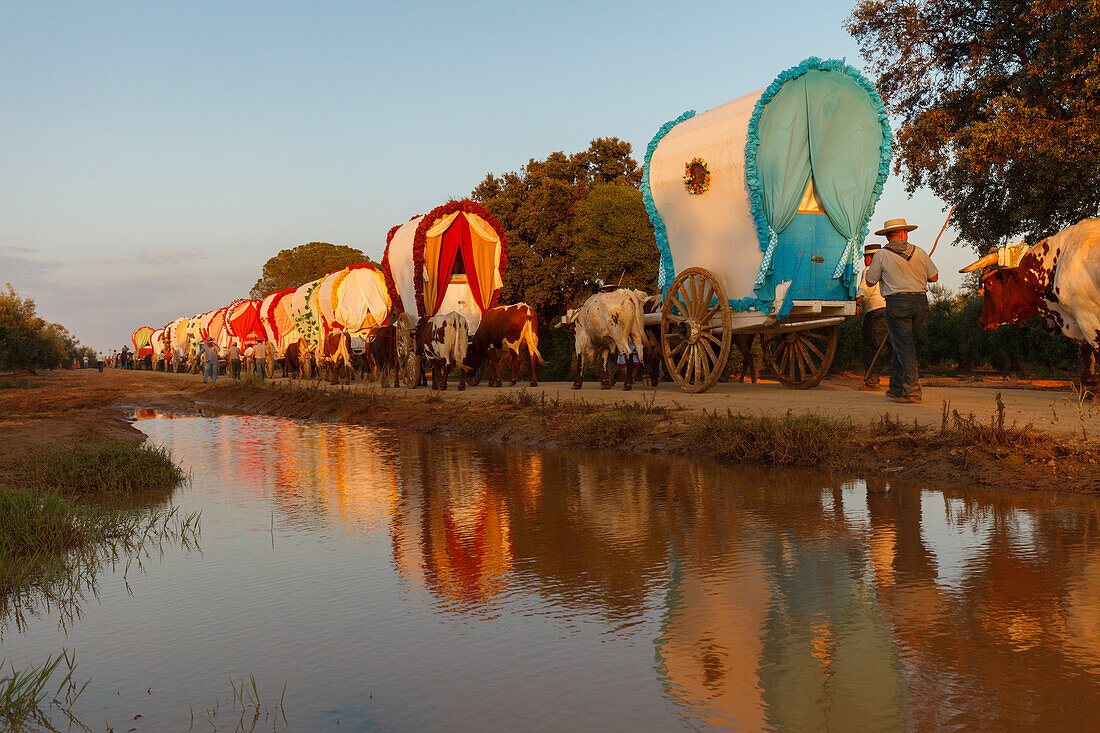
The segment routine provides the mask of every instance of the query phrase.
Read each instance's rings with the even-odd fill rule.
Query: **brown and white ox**
[[[502,383],[499,374],[499,358],[502,353],[511,357],[512,375],[510,387],[516,384],[520,366],[520,347],[526,346],[530,359],[531,371],[530,387],[538,386],[536,368],[537,363],[546,364],[538,350],[538,319],[535,310],[524,302],[512,305],[490,308],[484,312],[477,330],[470,341],[465,362],[470,373],[476,373],[488,355],[490,371],[489,387],[501,387]]]
[[[568,310],[556,327],[571,326],[575,336],[575,351],[577,355],[577,370],[572,389],[581,389],[586,362],[599,363],[601,371],[601,387],[608,390],[611,386],[608,370],[608,360],[613,350],[628,356],[633,350],[644,359],[645,339],[642,302],[633,290],[621,289],[615,291],[597,293],[588,298],[580,308]],[[624,390],[631,391],[633,384],[634,360],[627,357]]]
[[[1048,329],[1081,342],[1084,367],[1081,379],[1084,386],[1096,386],[1098,382],[1094,371],[1097,352],[1100,347],[1100,218],[1084,220],[1038,242],[1025,253],[1016,267],[997,269],[982,275],[983,306],[979,321],[983,328],[992,330],[1001,325],[1014,323],[1042,315]],[[959,272],[972,272],[997,263],[998,256],[995,251]]]
[[[350,383],[353,372],[350,335],[343,331],[333,331],[324,335],[321,345],[321,362],[327,370],[329,383]]]
[[[282,371],[283,377],[308,379],[310,375],[309,366],[313,356],[302,339],[288,345],[284,353]]]
[[[432,370],[432,388],[438,390],[446,390],[448,377],[453,363],[459,370],[459,391],[465,390],[465,363],[469,339],[467,320],[458,312],[451,312],[444,315],[437,315],[423,321],[418,325],[416,341],[419,353],[426,359]]]

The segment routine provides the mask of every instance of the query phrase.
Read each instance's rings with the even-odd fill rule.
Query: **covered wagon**
[[[154,332],[153,328],[149,326],[142,326],[134,331],[131,337],[131,341],[134,347],[135,360],[140,360],[153,354],[153,349],[151,343],[151,337]]]
[[[446,204],[389,230],[382,268],[395,313],[407,313],[417,322],[440,313],[457,312],[465,317],[472,333],[476,330],[484,311],[496,304],[502,284],[502,277],[507,261],[507,242],[499,223],[481,204],[464,199]]]
[[[386,323],[391,309],[391,300],[385,278],[381,270],[371,263],[358,263],[330,273],[323,281],[318,291],[318,305],[324,328],[328,330],[343,330],[354,338],[364,337],[373,329]]]
[[[261,300],[237,299],[228,306],[225,313],[225,326],[231,339],[236,339],[240,348],[244,349],[258,342],[268,340],[260,315]]]
[[[647,324],[660,323],[662,356],[673,379],[687,392],[709,389],[723,373],[734,333],[762,333],[765,358],[783,384],[793,388],[815,387],[831,366],[837,344],[837,324],[854,313],[858,260],[869,221],[889,171],[891,134],[885,110],[872,84],[856,70],[840,61],[810,58],[780,75],[766,88],[697,115],[692,110],[661,127],[646,151],[642,189],[660,253],[659,284],[664,295],[662,313],[647,315]]]
[[[419,378],[419,360],[415,357],[411,329],[423,320],[438,314],[457,312],[466,319],[470,334],[476,332],[485,310],[496,305],[503,283],[502,278],[507,262],[507,241],[500,224],[484,207],[474,201],[464,200],[449,203],[390,229],[381,265],[392,303],[395,322],[399,327],[397,360],[406,384],[416,384]]]
[[[267,295],[261,303],[261,318],[270,342],[274,347],[277,358],[282,358],[288,345],[299,341],[301,337],[298,330],[291,308],[291,297],[297,288],[290,288]]]

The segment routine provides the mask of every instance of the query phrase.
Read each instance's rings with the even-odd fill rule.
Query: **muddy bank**
[[[48,442],[96,437],[143,438],[124,418],[130,408],[143,407],[179,411],[205,408],[394,428],[510,444],[545,447],[593,447],[601,449],[714,458],[724,452],[726,438],[703,426],[704,415],[736,416],[738,405],[715,402],[692,404],[689,397],[665,391],[601,392],[592,387],[575,394],[559,383],[542,388],[431,392],[427,390],[385,390],[361,383],[350,389],[276,382],[260,386],[221,379],[217,385],[205,385],[194,376],[111,371],[102,372],[62,372],[27,378],[24,386],[0,390],[0,450],[9,452]],[[867,419],[870,402],[862,413],[847,409],[845,392],[835,386],[830,408],[811,410],[819,419],[811,444],[788,446],[788,451],[822,469],[855,477],[893,476],[933,483],[945,482],[1076,492],[1100,491],[1097,443],[1066,434],[1030,428],[1013,430],[1009,419],[998,434],[992,404],[968,423],[968,412],[943,414],[942,405],[928,406],[916,416],[897,414],[882,401],[878,418]],[[830,392],[815,389],[811,406],[825,404]],[[966,401],[961,391],[951,404]]]

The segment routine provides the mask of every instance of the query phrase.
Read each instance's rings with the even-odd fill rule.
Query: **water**
[[[107,571],[77,620],[63,628],[54,614],[32,619],[24,632],[5,631],[0,655],[22,667],[64,648],[76,649],[79,675],[93,679],[72,712],[92,729],[174,731],[212,729],[201,717],[212,714],[218,730],[234,730],[241,716],[229,681],[255,677],[262,702],[274,708],[285,682],[285,722],[261,715],[257,730],[621,730],[694,728],[800,730],[1055,729],[1093,727],[1100,696],[1100,503],[1095,498],[1012,492],[932,491],[909,485],[867,485],[814,474],[736,468],[695,461],[598,453],[510,449],[412,434],[253,416],[140,420],[138,425],[194,474],[172,499],[184,511],[203,510],[200,550],[167,547],[136,572]]]

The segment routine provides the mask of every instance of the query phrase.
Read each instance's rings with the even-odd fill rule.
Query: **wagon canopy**
[[[323,334],[323,325],[318,300],[318,290],[324,278],[320,278],[296,288],[290,297],[290,312],[300,335],[310,349],[314,349],[320,345]]]
[[[502,285],[502,276],[507,260],[507,242],[500,224],[484,207],[474,201],[465,200],[449,203],[391,229],[381,266],[396,313],[407,312],[422,319],[455,309],[479,323],[481,313],[494,305]]]
[[[149,326],[143,326],[134,331],[132,335],[131,340],[136,352],[139,356],[151,353],[151,337],[154,332],[153,328]]]
[[[226,326],[231,336],[237,338],[242,348],[260,341],[266,340],[266,334],[260,316],[260,300],[239,299],[232,302],[228,308],[225,315]]]
[[[794,299],[850,300],[856,292],[855,261],[890,167],[891,135],[885,110],[874,88],[858,71],[840,61],[810,58],[779,75],[766,90],[747,95],[702,114],[689,112],[662,127],[648,147],[642,191],[661,251],[660,284],[667,287],[679,271],[695,266],[707,268],[720,279],[735,309],[775,310],[783,317]]]
[[[353,336],[363,336],[372,329],[387,322],[391,306],[391,300],[383,273],[374,264],[362,263],[349,266],[334,274],[329,298],[334,303],[332,323],[333,327],[342,328]]]
[[[284,354],[287,347],[301,339],[292,311],[292,296],[297,288],[290,288],[271,294],[265,298],[264,318],[266,323],[270,325],[268,332],[273,341],[280,356]]]
[[[173,322],[171,329],[171,345],[173,350],[177,350],[181,353],[186,353],[188,345],[190,318],[182,317]]]

